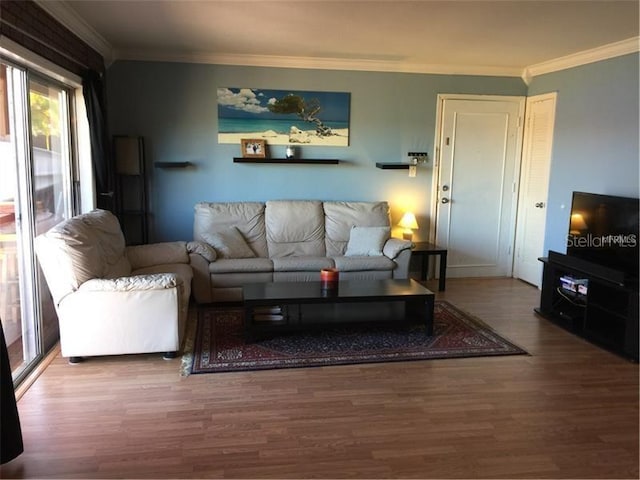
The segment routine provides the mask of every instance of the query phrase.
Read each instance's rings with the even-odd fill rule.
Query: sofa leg
[[[76,364],[80,363],[84,361],[84,357],[73,356],[68,358],[68,363],[73,365]]]
[[[163,359],[168,360],[170,360],[176,358],[178,354],[179,353],[175,351],[171,351],[169,352],[165,352],[163,355]]]

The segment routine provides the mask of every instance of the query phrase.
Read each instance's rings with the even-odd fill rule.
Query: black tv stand
[[[598,264],[576,257],[559,253],[554,251],[549,251],[548,260],[553,263],[559,265],[581,272],[591,277],[596,277],[602,280],[622,286],[624,286],[626,278],[624,272],[608,267],[604,265]]]
[[[544,265],[540,307],[535,309],[537,313],[577,335],[633,360],[638,361],[638,312],[639,308],[638,283],[625,281],[624,274],[616,270],[559,253],[550,251],[548,257],[539,259]],[[563,288],[560,279],[564,276],[589,280],[586,295]]]

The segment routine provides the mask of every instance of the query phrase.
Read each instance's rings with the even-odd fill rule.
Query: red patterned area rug
[[[500,336],[480,320],[458,309],[446,301],[435,301],[434,336],[426,336],[423,324],[353,324],[342,326],[331,326],[306,332],[283,333],[246,343],[244,337],[242,309],[203,309],[199,312],[192,355],[186,355],[188,363],[187,368],[192,374],[349,364],[507,355],[527,354],[527,352]]]

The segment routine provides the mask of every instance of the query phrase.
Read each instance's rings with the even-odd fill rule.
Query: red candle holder
[[[326,269],[321,269],[320,273],[320,277],[321,285],[323,289],[334,289],[338,287],[339,277],[339,271],[334,268],[328,268]]]

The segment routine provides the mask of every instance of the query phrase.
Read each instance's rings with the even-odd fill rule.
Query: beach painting
[[[217,89],[218,119],[218,144],[240,144],[242,139],[249,138],[264,139],[268,145],[296,145],[349,146],[350,93],[340,92],[331,92],[299,91],[222,87]]]

